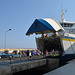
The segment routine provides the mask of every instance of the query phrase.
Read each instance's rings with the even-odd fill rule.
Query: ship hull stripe
[[[75,42],[75,39],[66,38],[62,38],[62,40],[70,41]]]
[[[71,39],[75,39],[74,37],[65,36],[62,38]]]

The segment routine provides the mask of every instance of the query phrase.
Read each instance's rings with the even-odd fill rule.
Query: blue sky
[[[66,11],[64,16],[66,20],[71,21],[75,21],[75,0],[0,0],[0,48],[4,48],[5,40],[5,32],[9,29],[11,28],[12,30],[8,32],[7,31],[6,44],[6,48],[36,48],[36,46],[35,35],[27,36],[25,35],[28,29],[34,21],[34,20],[40,18],[38,19],[43,18],[51,18],[55,19],[59,21],[61,21],[61,9],[62,3],[65,11],[67,8],[67,13]]]

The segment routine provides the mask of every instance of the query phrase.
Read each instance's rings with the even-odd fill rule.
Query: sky
[[[35,48],[35,49],[37,48],[35,38],[36,35],[35,34],[28,36],[25,35],[27,31],[34,21],[36,19],[47,18],[51,18],[55,19],[59,21],[61,21],[61,15],[62,11],[61,13],[62,8],[61,8],[63,4],[64,11],[67,10],[67,12],[64,12],[64,14],[65,20],[70,21],[74,21],[75,23],[75,0],[0,0],[0,48],[4,48],[5,44],[5,32],[7,31],[9,32],[7,32],[6,37],[6,48]],[[10,28],[11,30],[12,31],[8,31]]]

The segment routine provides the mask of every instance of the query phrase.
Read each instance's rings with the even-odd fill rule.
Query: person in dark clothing
[[[27,50],[27,56],[29,56],[29,50]]]
[[[31,53],[33,57],[34,55],[34,53],[32,49]]]

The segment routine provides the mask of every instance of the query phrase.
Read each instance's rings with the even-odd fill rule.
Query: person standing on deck
[[[27,56],[29,56],[29,50],[27,50]]]
[[[29,52],[29,56],[31,59],[32,54],[31,56],[31,52]]]

